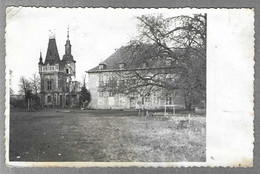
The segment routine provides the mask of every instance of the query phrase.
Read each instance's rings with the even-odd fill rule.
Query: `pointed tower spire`
[[[65,55],[64,55],[62,60],[73,60],[73,57],[71,53],[71,46],[69,38],[69,26],[67,29],[67,38],[65,46]]]
[[[46,56],[44,64],[48,64],[57,63],[61,60],[60,59],[58,51],[57,45],[56,45],[55,32],[53,32],[49,30],[50,32],[50,34],[48,46],[46,54]]]
[[[67,32],[67,40],[69,40],[69,27],[68,25]]]
[[[42,65],[43,64],[42,53],[40,50],[40,54],[39,63],[37,64]]]

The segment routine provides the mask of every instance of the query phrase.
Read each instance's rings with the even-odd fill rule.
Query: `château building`
[[[133,59],[131,54],[128,53],[128,46],[117,49],[112,55],[95,67],[87,71],[88,75],[88,87],[91,94],[91,101],[88,107],[95,109],[140,109],[138,108],[157,109],[164,108],[165,105],[177,105],[180,107],[184,107],[184,99],[179,95],[173,92],[169,92],[162,88],[158,87],[154,87],[149,92],[143,93],[149,86],[149,79],[137,79],[135,75],[137,73],[148,76],[158,74],[158,78],[164,79],[167,81],[174,81],[174,74],[170,73],[165,73],[171,69],[174,63],[170,60],[150,62],[146,60],[153,60],[151,59],[146,59],[145,56],[149,56],[149,52],[154,48],[149,46],[143,50],[143,54]],[[147,81],[148,85],[143,88],[137,88],[138,84],[145,84],[140,80]]]
[[[58,50],[56,43],[55,35],[53,32],[49,37],[49,41],[46,55],[44,62],[42,57],[42,53],[40,53],[39,63],[38,63],[40,78],[40,91],[41,107],[51,107],[64,108],[73,107],[79,105],[79,91],[80,93],[79,82],[75,81],[76,73],[76,62],[73,57],[71,51],[72,46],[70,42],[69,35],[69,28],[67,34],[67,38],[65,46],[65,53],[61,60],[59,55]]]

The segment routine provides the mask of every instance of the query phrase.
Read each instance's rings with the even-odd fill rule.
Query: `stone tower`
[[[71,46],[69,38],[69,28],[67,34],[67,38],[65,46],[65,53],[61,61],[60,59],[56,43],[55,36],[52,32],[49,38],[49,41],[45,60],[43,63],[42,57],[42,53],[40,53],[39,64],[38,62],[40,76],[41,80],[41,90],[40,94],[41,98],[41,103],[43,107],[58,107],[62,108],[67,107],[72,107],[77,105],[79,97],[79,82],[75,81],[76,69],[75,65],[76,61],[73,58],[71,51]]]

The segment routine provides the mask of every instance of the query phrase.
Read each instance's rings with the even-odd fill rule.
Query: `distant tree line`
[[[23,76],[20,78],[19,87],[19,97],[13,98],[11,96],[10,102],[13,107],[23,108],[34,109],[40,108],[40,98],[39,94],[40,90],[40,78],[38,74],[34,73],[31,78],[27,78]],[[9,94],[13,94],[13,91],[12,93]]]

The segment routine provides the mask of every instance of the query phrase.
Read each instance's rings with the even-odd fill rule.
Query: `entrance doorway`
[[[70,102],[69,104],[70,101],[69,100],[69,95],[66,95],[66,106],[69,106]]]

